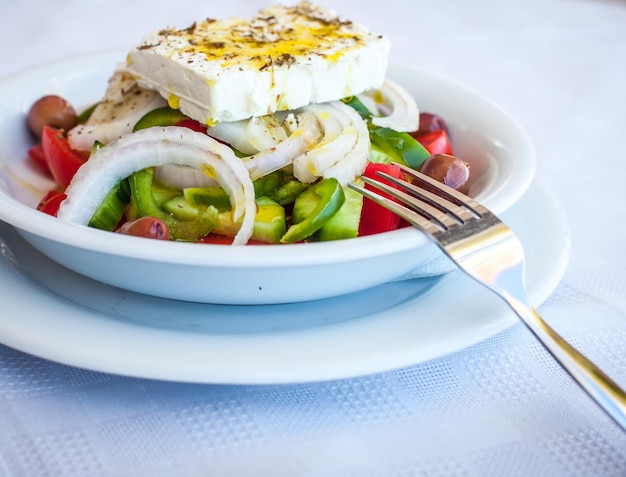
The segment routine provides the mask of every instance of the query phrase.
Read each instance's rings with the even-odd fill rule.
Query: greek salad
[[[90,129],[107,128],[107,121],[88,122],[96,110],[110,100],[104,99],[78,114],[75,107],[59,96],[51,95],[43,97],[33,104],[27,116],[28,125],[38,140],[28,153],[31,160],[57,182],[57,187],[46,194],[36,208],[56,217],[70,199],[64,218],[104,230],[157,239],[229,244],[271,244],[346,239],[394,230],[404,225],[398,217],[345,186],[363,175],[377,178],[378,170],[400,178],[401,171],[394,163],[407,165],[466,193],[469,183],[469,165],[455,157],[445,120],[436,114],[420,112],[417,130],[404,132],[375,124],[385,103],[384,89],[334,102],[212,127],[201,124],[168,105],[148,105],[127,134],[109,139],[108,143],[86,140]],[[365,151],[355,160],[354,145],[360,142]],[[121,111],[123,121],[131,120]]]

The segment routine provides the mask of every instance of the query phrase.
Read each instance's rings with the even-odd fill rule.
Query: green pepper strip
[[[133,128],[133,132],[143,129],[145,129],[156,126],[166,127],[167,126],[172,126],[187,118],[189,118],[179,110],[175,109],[166,106],[152,110],[140,118]]]
[[[133,174],[129,178],[129,183],[131,190],[132,196],[140,216],[150,216],[158,218],[164,221],[167,226],[173,240],[190,241],[195,241],[208,234],[215,226],[217,222],[217,209],[211,206],[204,210],[199,210],[199,214],[197,218],[190,220],[179,220],[159,207],[152,192],[152,186],[154,174],[154,168],[147,168]]]
[[[422,145],[409,134],[405,132],[400,132],[387,128],[373,126],[370,130],[371,141],[380,147],[383,142],[389,146],[382,150],[389,151],[393,150],[401,160],[396,162],[403,162],[413,169],[418,170],[421,166],[431,155]]]
[[[319,197],[317,204],[311,213],[303,220],[296,224],[292,224],[281,239],[281,243],[292,243],[300,241],[313,234],[318,230],[334,216],[341,207],[345,201],[345,194],[341,185],[335,178],[330,178],[320,181],[308,190]]]
[[[291,204],[296,200],[297,196],[307,189],[310,186],[295,179],[291,179],[286,182],[277,188],[270,194],[268,196],[284,207],[285,206]]]
[[[355,96],[351,96],[343,99],[342,101],[353,108],[364,120],[369,121],[373,115],[369,109]]]
[[[404,132],[400,132],[387,128],[377,126],[372,124],[371,120],[373,116],[369,110],[356,96],[347,98],[343,101],[357,111],[368,123],[371,142],[395,161],[408,166],[418,171],[421,166],[431,155],[419,142],[408,133]]]
[[[255,197],[270,196],[278,188],[284,184],[285,180],[284,173],[282,170],[278,170],[257,179],[253,181],[254,191],[255,189]]]
[[[94,155],[97,152],[104,147],[104,144],[97,140],[95,140],[90,153],[90,157]]]

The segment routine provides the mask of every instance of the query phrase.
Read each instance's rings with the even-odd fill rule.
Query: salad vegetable
[[[380,91],[368,92],[363,95],[370,98],[387,114],[383,116],[376,116],[371,118],[372,124],[379,127],[393,129],[397,131],[416,131],[419,127],[420,115],[416,103],[407,91],[395,82],[386,77]]]
[[[312,235],[316,232],[332,218],[340,209],[345,201],[345,195],[342,187],[338,180],[334,178],[327,178],[317,183],[297,196],[294,206],[292,220],[292,224],[280,240],[283,243],[292,243],[300,241]]]
[[[64,193],[57,190],[51,190],[41,199],[36,208],[40,211],[50,215],[56,216],[60,205],[62,201],[66,199],[66,195]]]
[[[362,219],[359,225],[359,235],[370,235],[389,231],[397,229],[400,223],[400,217],[372,200],[364,200],[363,208]],[[394,164],[376,163],[369,163],[364,173],[365,177],[371,178],[393,186],[391,182],[377,175],[379,171],[397,178],[402,178],[402,172],[400,167]],[[384,192],[376,191],[387,198],[392,200],[396,200]],[[369,189],[372,187],[366,184],[365,187]]]
[[[41,144],[46,161],[47,166],[52,176],[62,189],[67,187],[75,174],[78,170],[87,160],[87,154],[73,150],[69,145],[64,133],[62,129],[55,129],[49,126],[44,126],[42,132]]]

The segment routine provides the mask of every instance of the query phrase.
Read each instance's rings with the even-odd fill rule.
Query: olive
[[[41,137],[44,126],[49,126],[66,130],[69,130],[77,124],[77,115],[71,104],[61,97],[56,95],[47,95],[36,101],[31,107],[27,116],[27,124],[35,136]]]
[[[447,124],[443,118],[439,115],[430,113],[422,112],[419,118],[419,128],[416,134],[420,135],[439,130],[443,130],[449,133]]]
[[[150,216],[146,216],[127,222],[120,226],[115,232],[140,237],[164,240],[169,240],[170,236],[168,228],[164,221],[158,218]]]
[[[468,193],[470,182],[470,165],[454,156],[443,154],[435,154],[430,157],[424,162],[420,168],[420,172],[463,193]]]

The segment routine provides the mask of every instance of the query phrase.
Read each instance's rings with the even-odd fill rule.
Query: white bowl
[[[26,151],[33,142],[25,126],[25,116],[31,104],[44,94],[59,94],[77,105],[92,103],[101,96],[115,64],[125,58],[125,52],[115,51],[73,58],[53,63],[0,80],[0,96],[3,102],[0,117],[0,219],[14,226],[22,236],[36,248],[59,263],[77,272],[108,284],[142,293],[180,300],[227,304],[262,304],[295,302],[330,297],[376,286],[418,269],[439,256],[440,252],[419,230],[408,228],[377,235],[333,242],[286,245],[266,245],[235,247],[220,245],[167,242],[138,238],[65,223],[33,209],[52,183],[29,164]],[[531,182],[535,171],[535,156],[531,141],[517,122],[490,101],[455,83],[429,73],[393,64],[388,74],[415,95],[421,111],[437,113],[444,117],[449,126],[456,155],[470,163],[473,175],[470,193],[497,214],[504,212],[524,194]]]

